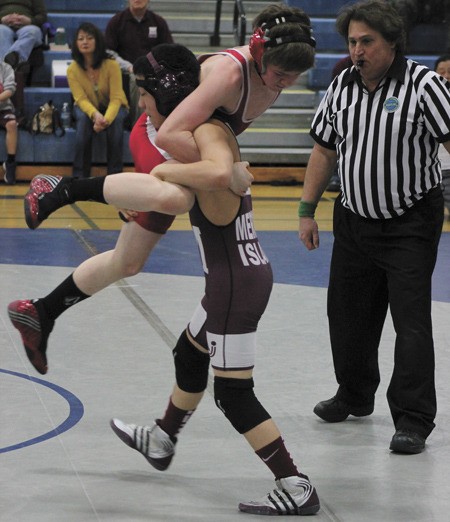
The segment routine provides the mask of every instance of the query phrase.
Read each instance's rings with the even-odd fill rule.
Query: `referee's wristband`
[[[301,218],[305,217],[310,218],[314,218],[315,210],[317,206],[317,204],[301,200],[299,204],[298,212],[298,216]]]

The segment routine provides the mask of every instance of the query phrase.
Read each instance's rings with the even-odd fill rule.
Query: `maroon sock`
[[[176,407],[173,403],[171,398],[170,399],[166,411],[163,418],[157,420],[158,425],[172,438],[176,438],[177,435],[181,430],[187,422],[195,410],[183,410]]]
[[[300,476],[300,474],[284,444],[282,437],[281,436],[264,447],[255,452],[269,468],[277,479],[284,478],[290,476]]]

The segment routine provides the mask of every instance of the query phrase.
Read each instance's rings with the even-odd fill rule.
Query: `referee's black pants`
[[[334,243],[331,264],[327,307],[334,367],[339,388],[336,396],[353,405],[372,404],[380,379],[378,360],[378,348],[387,311],[389,305],[396,334],[393,373],[387,393],[388,403],[396,429],[408,429],[427,437],[434,427],[436,400],[434,373],[435,365],[431,315],[431,283],[443,221],[443,191],[439,187],[434,189],[400,217],[382,220],[363,218],[344,208],[338,196],[334,209]]]

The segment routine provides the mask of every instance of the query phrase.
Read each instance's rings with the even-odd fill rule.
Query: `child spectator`
[[[9,185],[15,184],[15,179],[16,164],[15,157],[17,148],[18,134],[18,127],[14,107],[11,98],[14,94],[16,90],[16,83],[13,68],[5,62],[0,62],[0,126],[6,130],[6,148],[7,156],[6,160],[3,164],[4,174],[4,182]]]

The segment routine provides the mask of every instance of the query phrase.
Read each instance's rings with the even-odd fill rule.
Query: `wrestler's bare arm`
[[[221,122],[209,122],[201,125],[195,130],[193,135],[200,152],[201,160],[193,163],[186,164],[166,162],[154,168],[152,174],[165,181],[181,184],[195,190],[227,190],[230,184],[233,173],[234,162],[239,158],[237,146],[231,133]]]
[[[200,160],[200,155],[192,133],[198,126],[207,121],[216,109],[223,106],[234,108],[237,104],[240,96],[242,79],[239,66],[227,57],[220,56],[210,58],[202,65],[201,80],[200,84],[195,91],[179,104],[158,130],[156,144],[182,163],[190,163]]]

